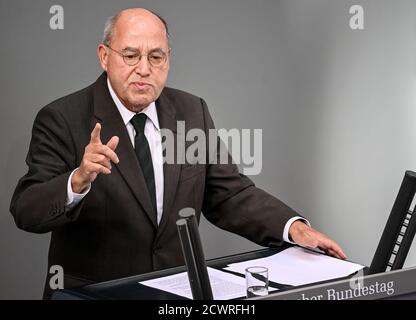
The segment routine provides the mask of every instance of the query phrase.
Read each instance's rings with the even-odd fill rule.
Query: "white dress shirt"
[[[146,122],[144,132],[149,144],[152,159],[155,178],[157,214],[157,223],[160,223],[163,211],[164,180],[163,169],[163,152],[160,129],[155,103],[153,102],[141,112],[146,114],[148,118]],[[135,130],[130,121],[136,113],[129,110],[124,106],[114,91],[108,79],[107,80],[108,87],[112,98],[119,111],[128,132],[129,137],[134,148],[135,134]],[[85,196],[90,190],[91,184],[83,194],[73,193],[71,182],[73,175],[78,168],[73,171],[68,180],[67,189],[67,194],[66,209],[70,210],[76,206]],[[309,222],[301,217],[293,217],[286,223],[283,234],[283,240],[292,243],[289,239],[289,229],[292,223],[297,220],[301,220],[310,225]]]

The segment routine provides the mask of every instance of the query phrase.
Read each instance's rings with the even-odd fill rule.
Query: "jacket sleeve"
[[[76,168],[76,154],[73,140],[69,126],[59,111],[47,105],[38,114],[34,122],[29,150],[26,159],[26,163],[29,171],[19,180],[11,201],[10,210],[18,227],[26,231],[37,233],[45,233],[50,231],[74,220],[78,217],[83,201],[71,211],[67,211],[65,207],[67,196],[67,183],[72,170]]]
[[[231,157],[227,151],[224,156],[229,158],[227,164],[213,164],[213,159],[217,159],[216,163],[220,163],[221,152],[217,152],[223,150],[219,146],[222,140],[216,139],[217,151],[210,154],[207,167],[205,193],[202,209],[204,216],[211,222],[217,226],[228,231],[238,234],[262,246],[277,246],[283,244],[283,233],[286,222],[291,218],[299,215],[295,211],[273,196],[262,190],[256,187],[252,180],[244,175],[239,173],[237,165],[231,163]],[[201,99],[205,121],[205,128],[207,136],[209,138],[208,130],[214,129],[214,124],[206,106],[205,102]]]

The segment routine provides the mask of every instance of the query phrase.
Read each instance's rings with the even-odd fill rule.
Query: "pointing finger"
[[[96,144],[101,144],[100,134],[101,130],[101,124],[99,123],[97,123],[94,128],[92,132],[91,133],[91,138],[90,142]]]

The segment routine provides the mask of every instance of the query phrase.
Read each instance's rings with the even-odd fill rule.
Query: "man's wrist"
[[[79,169],[75,171],[72,177],[71,182],[72,191],[75,193],[81,194],[85,192],[88,188],[89,187],[89,183],[84,181],[81,176]]]
[[[82,190],[81,189],[82,193],[79,193],[79,191],[73,189],[72,181],[75,174],[78,170],[78,168],[71,173],[71,174],[68,180],[67,185],[67,197],[65,206],[68,211],[72,210],[87,194],[90,190],[92,184],[88,184],[86,189]]]
[[[289,232],[292,226],[295,222],[299,221],[303,223],[307,226],[311,226],[310,225],[309,221],[304,218],[300,216],[295,216],[288,220],[284,228],[283,236],[283,240],[290,243],[294,244],[292,233],[291,235],[290,232]]]

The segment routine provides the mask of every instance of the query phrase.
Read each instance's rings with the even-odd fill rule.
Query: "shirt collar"
[[[125,107],[123,103],[120,100],[113,89],[110,82],[108,78],[107,79],[107,83],[110,94],[122,118],[125,125],[127,125],[130,121],[136,114]],[[153,101],[149,106],[142,110],[140,113],[145,113],[148,118],[150,119],[154,126],[160,132],[160,128],[156,109],[156,105]]]

